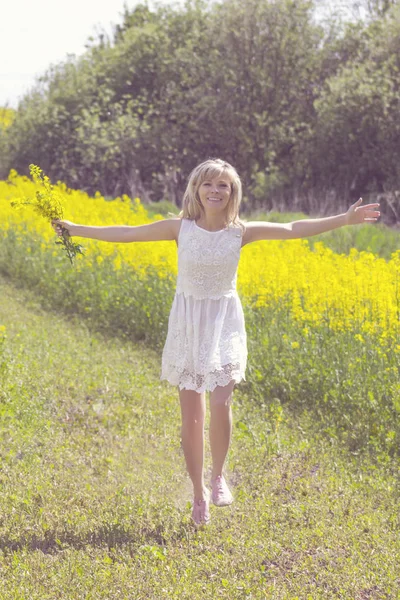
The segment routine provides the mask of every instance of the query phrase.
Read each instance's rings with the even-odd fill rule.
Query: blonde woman
[[[197,166],[190,175],[183,201],[183,209],[178,217],[139,226],[106,226],[102,227],[78,225],[63,220],[53,221],[53,226],[60,236],[64,226],[70,235],[112,242],[139,242],[165,240],[174,240],[178,247],[178,273],[176,291],[169,317],[167,335],[162,356],[161,378],[178,387],[182,419],[181,438],[187,469],[193,485],[194,496],[192,518],[196,525],[207,524],[210,520],[210,499],[217,507],[232,504],[233,498],[223,474],[224,466],[231,440],[232,426],[232,398],[234,386],[245,378],[247,358],[247,342],[243,310],[236,288],[238,264],[241,250],[246,244],[262,240],[290,239],[307,237],[346,225],[378,220],[380,213],[374,210],[379,204],[361,205],[361,198],[345,213],[332,217],[304,220],[283,224],[264,222],[243,222],[238,218],[243,189],[238,173],[229,163],[219,159],[210,159]],[[204,428],[207,390],[209,392],[210,412],[209,435],[212,459],[211,496],[204,480]]]

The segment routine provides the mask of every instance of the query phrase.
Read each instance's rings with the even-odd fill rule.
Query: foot
[[[233,497],[222,474],[211,480],[212,488],[212,500],[215,506],[225,506],[230,505],[233,501]]]
[[[196,525],[207,525],[210,521],[210,511],[209,513],[210,495],[208,489],[203,496],[204,499],[194,499],[193,503],[192,518]]]

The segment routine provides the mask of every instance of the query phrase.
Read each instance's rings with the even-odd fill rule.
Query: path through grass
[[[180,417],[177,391],[159,379],[160,357],[145,346],[107,339],[88,331],[83,323],[44,312],[29,292],[15,288],[1,277],[0,325],[7,326],[6,354],[8,371],[0,391],[1,468],[0,473],[0,600],[51,599],[84,600],[253,598],[294,599],[347,599],[400,598],[399,482],[397,465],[377,468],[305,438],[295,422],[270,423],[264,412],[236,389],[234,399],[234,437],[226,472],[236,500],[232,506],[221,509],[212,506],[212,525],[196,533],[190,520],[191,491],[180,446]],[[210,468],[209,445],[205,461]]]

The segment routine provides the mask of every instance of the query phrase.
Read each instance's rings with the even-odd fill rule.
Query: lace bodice
[[[178,272],[176,293],[183,293],[187,296],[193,296],[197,298],[219,298],[236,294],[237,272],[242,240],[242,235],[240,227],[230,226],[222,230],[211,232],[199,227],[194,220],[182,219],[178,242]]]

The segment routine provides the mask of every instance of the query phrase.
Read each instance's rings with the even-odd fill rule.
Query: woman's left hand
[[[359,224],[365,222],[375,222],[380,216],[380,212],[377,210],[373,210],[381,205],[378,203],[369,204],[361,207],[362,199],[363,198],[359,198],[348,210],[346,214],[346,224],[351,225]]]

